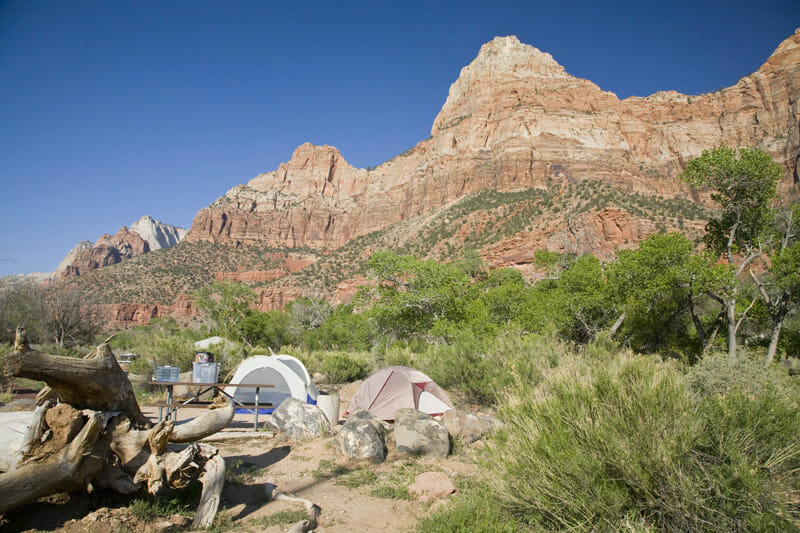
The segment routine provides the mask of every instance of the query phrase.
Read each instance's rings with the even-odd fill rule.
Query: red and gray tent
[[[370,376],[356,391],[348,407],[348,414],[360,409],[368,410],[380,420],[394,420],[396,411],[401,408],[413,408],[432,415],[439,415],[453,408],[447,396],[432,379],[423,373],[411,368],[400,366],[383,368]]]

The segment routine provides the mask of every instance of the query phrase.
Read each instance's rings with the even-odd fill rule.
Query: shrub
[[[508,332],[504,336],[480,338],[467,334],[460,335],[452,345],[442,345],[430,346],[418,359],[422,370],[441,386],[464,395],[468,400],[483,404],[494,405],[502,399],[505,391],[509,386],[534,386],[541,378],[544,370],[556,365],[558,361],[568,349],[565,343],[556,339],[554,335],[521,335],[516,332]]]
[[[549,372],[537,388],[520,388],[500,414],[504,424],[490,444],[485,463],[491,474],[490,483],[503,508],[536,530],[616,531],[622,529],[683,531],[767,531],[796,529],[799,512],[793,499],[798,487],[800,450],[795,437],[800,418],[797,402],[780,387],[766,387],[760,396],[734,389],[710,394],[692,393],[686,378],[672,366],[651,358],[622,355],[599,361],[588,351]]]
[[[330,352],[323,355],[322,360],[321,369],[323,373],[327,374],[332,383],[345,383],[354,381],[366,377],[368,366],[364,359],[344,352]]]

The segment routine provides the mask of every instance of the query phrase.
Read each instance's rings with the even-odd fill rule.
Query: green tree
[[[218,332],[223,336],[228,337],[238,334],[238,324],[245,316],[250,306],[256,303],[257,298],[255,292],[244,284],[231,281],[216,281],[210,285],[202,288],[195,293],[194,302],[197,307],[205,312],[214,323]]]
[[[709,187],[712,192],[711,197],[721,207],[718,216],[711,218],[707,225],[705,239],[709,252],[725,259],[730,267],[727,286],[716,295],[724,306],[728,330],[728,354],[734,356],[737,349],[737,333],[752,304],[743,310],[736,308],[740,292],[739,279],[743,273],[763,252],[763,239],[768,232],[772,216],[771,204],[775,196],[777,182],[782,176],[782,170],[768,155],[757,149],[747,147],[735,149],[723,145],[703,152],[701,156],[689,162],[680,179],[696,187]]]
[[[616,261],[607,269],[610,295],[623,312],[624,326],[637,350],[653,351],[668,348],[678,342],[696,356],[700,348],[705,349],[713,341],[722,315],[715,321],[711,330],[702,323],[699,308],[708,298],[706,293],[719,286],[720,276],[724,276],[726,270],[710,263],[705,256],[693,254],[693,243],[680,233],[654,234],[642,241],[637,249],[619,250]],[[692,348],[686,341],[686,317],[691,317],[700,345]]]
[[[362,291],[361,297],[372,303],[368,314],[379,335],[392,339],[423,338],[430,341],[443,341],[441,332],[452,330],[445,324],[456,324],[462,322],[466,315],[466,307],[471,298],[471,281],[458,266],[440,263],[434,260],[417,260],[410,256],[400,256],[388,251],[374,253],[368,263],[377,283],[366,292]],[[434,334],[434,326],[438,324],[439,335]]]
[[[772,323],[770,338],[766,359],[768,365],[774,360],[782,328],[788,313],[800,303],[800,242],[778,251],[772,259],[770,271],[772,281],[763,280],[753,272],[750,273],[757,285],[767,307]]]
[[[292,317],[282,310],[273,310],[266,312],[251,309],[247,309],[237,328],[242,339],[250,346],[265,346],[277,350],[283,345],[293,343],[294,337],[291,331]]]
[[[354,351],[367,351],[372,345],[372,333],[367,318],[362,314],[353,313],[353,305],[340,305],[332,311],[323,324],[316,328],[308,331],[304,337],[308,346],[312,349],[332,349]]]

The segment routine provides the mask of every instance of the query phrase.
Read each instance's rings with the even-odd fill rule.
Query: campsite
[[[229,396],[230,420],[202,440],[216,447],[226,463],[220,513],[213,522],[212,530],[282,531],[296,523],[292,532],[319,528],[332,531],[406,531],[433,504],[458,492],[450,478],[475,475],[470,448],[451,454],[451,446],[464,426],[452,425],[452,435],[430,416],[453,410],[449,398],[426,374],[403,366],[383,368],[364,380],[333,386],[333,390],[320,393],[303,363],[293,355],[254,355],[241,361],[227,385],[215,388],[217,400]],[[187,515],[191,513],[189,499],[178,489],[131,502],[124,495],[102,490],[88,494],[54,491],[49,497],[4,511],[2,531],[54,530],[59,531],[172,531],[198,527]],[[174,395],[170,403],[145,403],[141,413],[154,422],[170,419],[178,426],[196,422],[209,405],[196,399],[204,387],[205,370],[195,366],[193,380],[199,385],[169,386]],[[413,442],[389,438],[402,411],[417,412],[442,430],[444,453],[435,450],[421,433],[411,437]],[[8,451],[30,447],[25,440],[37,421],[33,411],[0,412],[0,421],[19,438],[1,448]],[[292,401],[326,421],[316,426],[302,418],[285,420],[280,410]],[[241,407],[253,403],[253,389],[242,386],[254,383],[262,384],[267,390],[258,409]],[[21,464],[0,464],[2,470],[25,470],[24,463],[36,455],[28,452]],[[30,358],[38,354],[19,342],[16,351]],[[324,395],[336,400],[321,411],[316,405]],[[369,447],[363,439],[375,439],[380,455],[370,454]],[[213,352],[197,351],[195,357],[213,362]],[[262,425],[253,430],[256,411],[264,417]],[[208,351],[210,345],[199,340],[194,346]],[[0,481],[0,491],[8,491],[8,485]],[[53,431],[58,426],[46,415]],[[493,426],[486,424],[483,431],[490,432]],[[426,484],[425,475],[436,478]],[[181,405],[172,409],[161,405]],[[402,431],[417,431],[409,426]],[[154,384],[169,383],[151,380]]]

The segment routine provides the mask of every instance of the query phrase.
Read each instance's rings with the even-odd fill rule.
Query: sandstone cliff
[[[85,240],[69,253],[67,257],[59,266],[55,274],[57,278],[61,279],[69,277],[83,275],[96,269],[112,265],[150,251],[149,244],[136,233],[130,231],[124,226],[115,235],[103,234],[93,245],[87,246]]]
[[[797,190],[797,168],[800,151],[800,29],[782,43],[758,71],[741,79],[737,84],[714,93],[690,96],[670,91],[621,100],[591,82],[571,76],[551,56],[510,37],[499,37],[484,45],[473,62],[461,71],[432,127],[430,138],[372,170],[353,168],[334,147],[305,144],[296,149],[290,161],[231,190],[196,216],[186,240],[287,247],[338,248],[352,239],[423,213],[428,213],[479,190],[515,191],[592,180],[602,181],[626,192],[667,197],[688,197],[691,191],[676,180],[687,160],[718,144],[759,146],[785,165],[787,179],[780,185],[783,192]]]

